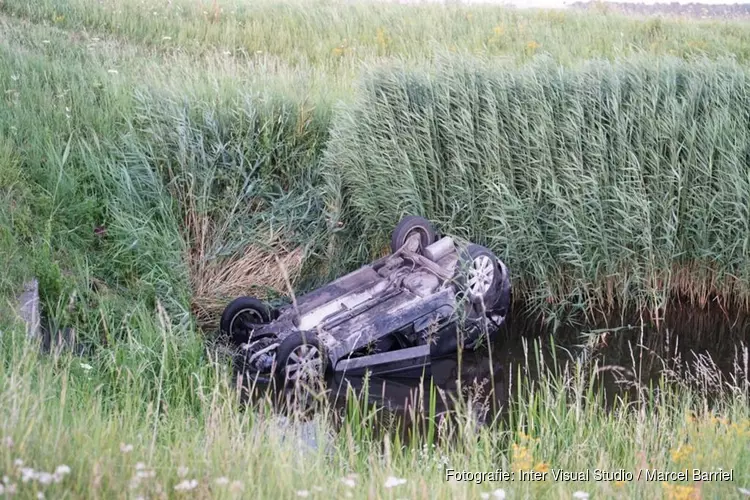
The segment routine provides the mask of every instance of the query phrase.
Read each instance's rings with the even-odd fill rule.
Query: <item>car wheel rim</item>
[[[310,381],[320,374],[322,365],[322,358],[320,352],[316,346],[305,344],[299,346],[292,350],[287,360],[285,369],[286,379],[289,381]]]
[[[477,297],[481,297],[485,295],[491,286],[494,276],[494,266],[491,258],[485,255],[481,255],[472,261],[472,264],[469,270],[468,283],[468,287],[471,294]]]
[[[263,319],[259,312],[253,309],[243,309],[234,315],[230,323],[229,333],[233,335],[235,334],[236,328],[241,328],[243,332],[248,334],[248,337],[252,332],[252,328],[247,328],[246,323],[262,323]]]

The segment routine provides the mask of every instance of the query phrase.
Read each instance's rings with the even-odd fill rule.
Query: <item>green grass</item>
[[[734,54],[741,59],[747,58],[748,33],[742,23],[644,21],[615,16],[592,15],[578,12],[523,12],[488,6],[466,6],[452,5],[438,9],[430,5],[399,5],[371,2],[349,3],[324,1],[302,2],[185,1],[179,0],[166,4],[155,1],[104,2],[44,0],[34,3],[6,0],[2,8],[5,13],[68,29],[108,33],[159,50],[182,50],[199,53],[228,50],[252,56],[259,52],[279,58],[292,65],[306,65],[346,74],[357,71],[361,60],[397,56],[418,60],[431,57],[436,48],[509,57],[515,60],[527,60],[537,52],[548,52],[561,61],[570,62],[597,56],[617,57],[636,52],[685,56]]]
[[[35,497],[38,482],[22,483],[13,460],[50,473],[62,463],[73,469],[61,484],[44,487],[48,498],[178,496],[173,486],[185,479],[198,479],[197,497],[296,497],[296,491],[330,487],[338,498],[350,491],[340,478],[357,472],[354,498],[475,498],[500,486],[512,497],[568,497],[577,489],[608,497],[653,497],[669,493],[661,483],[615,484],[516,483],[481,485],[444,483],[440,463],[476,470],[523,465],[556,468],[735,468],[734,484],[704,483],[704,498],[725,498],[749,486],[747,388],[740,382],[717,402],[683,383],[608,409],[591,385],[597,367],[579,360],[568,375],[556,373],[520,390],[508,421],[478,430],[465,403],[449,423],[438,426],[427,409],[412,444],[373,432],[371,423],[380,417],[355,396],[345,419],[324,404],[314,422],[331,436],[333,446],[300,458],[295,442],[275,440],[284,426],[265,401],[241,410],[225,360],[207,346],[198,325],[210,324],[227,298],[247,291],[275,299],[287,291],[272,262],[279,256],[301,292],[362,263],[386,244],[388,226],[407,208],[433,216],[442,226],[490,245],[509,261],[522,301],[555,320],[559,304],[576,313],[631,304],[662,307],[669,290],[685,291],[699,302],[718,289],[727,303],[747,308],[747,178],[742,176],[747,116],[745,72],[750,32],[742,23],[643,21],[608,15],[511,11],[494,7],[316,3],[218,2],[218,16],[209,2],[0,1],[0,263],[0,440],[0,469],[27,499]],[[87,349],[85,357],[39,356],[6,319],[22,282],[37,275],[44,305],[53,324],[73,326]],[[615,126],[600,103],[628,103]],[[139,461],[156,475],[128,489]],[[220,487],[212,482],[220,475],[243,482],[244,492]],[[238,284],[215,290],[213,285],[230,271]],[[405,486],[383,488],[389,475],[407,479]],[[663,99],[669,115],[653,112],[651,99]],[[673,459],[670,453],[686,441],[694,448]],[[488,183],[481,172],[516,181]],[[699,410],[695,424],[685,422],[688,409]],[[558,135],[570,140],[564,147],[549,142]],[[431,127],[440,132],[435,143],[424,132]],[[191,469],[184,479],[176,471],[181,464]],[[447,118],[448,105],[465,112]],[[131,453],[120,452],[121,443],[134,445]],[[639,189],[630,177],[649,181]],[[574,154],[588,158],[585,170]]]
[[[704,397],[662,382],[658,396],[654,387],[642,387],[642,397],[632,401],[621,400],[608,410],[594,383],[596,367],[575,360],[562,372],[553,371],[530,384],[521,383],[521,369],[538,366],[532,350],[529,362],[511,376],[518,397],[508,420],[486,427],[476,427],[471,417],[471,395],[451,414],[435,421],[434,410],[419,415],[408,446],[395,435],[372,432],[372,425],[383,420],[376,410],[362,402],[350,405],[345,418],[326,404],[315,414],[292,413],[288,423],[273,414],[269,401],[259,400],[252,408],[240,409],[224,363],[205,356],[199,343],[184,343],[190,332],[172,327],[162,312],[154,317],[141,308],[127,322],[128,335],[100,355],[86,360],[90,368],[67,356],[42,358],[11,330],[3,331],[0,371],[0,413],[2,417],[0,463],[25,499],[40,489],[53,496],[128,498],[140,495],[180,497],[173,487],[186,479],[199,481],[192,494],[203,498],[295,497],[297,491],[308,490],[313,497],[352,494],[354,498],[473,498],[501,487],[512,497],[568,498],[577,489],[605,497],[656,498],[681,483],[652,481],[569,483],[552,480],[552,469],[629,471],[637,475],[640,469],[674,470],[721,467],[734,472],[734,482],[683,483],[685,489],[701,492],[702,498],[727,498],[749,482],[747,437],[750,432],[745,387],[707,412],[694,410],[710,403]],[[444,480],[444,467],[473,471],[549,469],[548,482],[449,483]],[[14,461],[19,459],[36,471],[53,471],[62,464],[73,470],[60,484],[23,483]],[[300,445],[294,436],[304,425],[315,430],[317,444]],[[245,491],[240,492],[214,483],[219,476],[242,482]],[[156,475],[133,484],[139,462]],[[386,478],[391,475],[407,481],[394,489],[385,488]],[[358,476],[352,489],[341,481],[352,473]],[[180,467],[188,467],[188,475],[180,476]]]

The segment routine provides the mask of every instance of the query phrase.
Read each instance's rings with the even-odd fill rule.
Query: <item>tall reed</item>
[[[750,296],[750,168],[750,85],[745,68],[731,61],[687,63],[676,59],[637,58],[618,62],[592,61],[568,70],[543,60],[519,69],[505,68],[488,61],[443,60],[434,71],[420,72],[398,66],[371,69],[358,85],[356,102],[342,110],[326,153],[325,168],[331,171],[342,220],[358,232],[373,235],[369,251],[374,253],[403,213],[421,214],[437,221],[442,230],[488,245],[511,266],[517,296],[553,322],[564,309],[591,315],[634,307],[650,310],[657,319],[671,300],[686,300],[700,306],[715,298],[725,307],[748,308]]]

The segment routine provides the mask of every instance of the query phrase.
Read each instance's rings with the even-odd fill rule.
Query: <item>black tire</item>
[[[501,296],[500,286],[503,272],[498,263],[498,259],[488,248],[475,244],[469,244],[466,248],[459,251],[459,262],[456,270],[458,283],[462,291],[472,304],[483,304],[487,310],[494,308]]]
[[[421,254],[423,250],[437,240],[436,232],[434,227],[429,220],[419,216],[406,216],[400,221],[392,232],[391,245],[391,250],[393,254],[402,247],[413,234],[417,231],[420,235],[420,244],[415,253]]]
[[[229,337],[231,343],[236,347],[249,341],[253,332],[237,323],[244,320],[260,324],[270,323],[271,319],[271,312],[267,306],[260,300],[252,297],[239,297],[231,302],[224,310],[221,317],[220,324],[221,331]]]
[[[276,358],[276,376],[282,387],[288,383],[295,383],[298,379],[288,372],[295,360],[295,354],[299,360],[300,352],[313,350],[317,352],[317,358],[320,362],[318,367],[312,366],[317,373],[309,373],[304,376],[311,375],[318,376],[322,379],[328,371],[328,362],[327,351],[316,334],[309,332],[294,332],[285,338],[281,343],[277,349]],[[311,378],[305,378],[304,382],[310,382]]]

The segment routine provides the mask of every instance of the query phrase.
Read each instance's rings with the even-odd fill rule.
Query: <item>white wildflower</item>
[[[397,478],[393,476],[389,476],[386,480],[384,486],[384,487],[388,489],[401,485],[405,484],[408,480],[404,479]]]
[[[184,466],[180,466],[177,470],[177,473],[180,478],[184,478],[189,472],[189,468]]]
[[[144,470],[146,467],[145,463],[141,462],[137,462],[135,466],[135,469],[139,471],[142,470]]]
[[[80,366],[83,370],[88,371],[92,369],[93,367],[90,365],[86,363],[80,363]],[[66,111],[70,112],[69,111],[69,108],[66,107]]]
[[[71,470],[69,466],[62,464],[57,467],[52,475],[53,480],[55,483],[59,483],[63,481],[64,477],[68,474],[70,474]]]
[[[20,468],[21,467],[24,465],[24,461],[21,459],[19,458],[14,460],[14,464],[15,466]]]
[[[225,51],[222,53],[226,56],[227,56],[231,55],[231,51]]]
[[[125,454],[132,452],[134,448],[132,444],[128,444],[122,443],[120,445],[120,451]]]
[[[742,488],[743,487],[738,487],[738,490],[740,494],[750,497],[750,489]]]
[[[36,498],[39,500],[44,500],[45,498],[45,496],[43,492],[37,492]]]
[[[577,491],[573,493],[573,498],[580,500],[585,500],[589,498],[589,494],[587,492],[581,491]]]
[[[48,485],[52,483],[55,477],[51,474],[46,472],[41,472],[37,474],[37,479],[41,484],[46,485]]]
[[[25,467],[20,470],[22,477],[22,482],[26,483],[32,480],[36,479],[37,475],[34,469]]]
[[[100,38],[96,37],[93,37],[91,40],[95,42],[101,41],[100,40]]]
[[[50,41],[48,40],[42,40],[42,43],[45,44],[50,44]]]
[[[483,500],[488,500],[490,498],[490,494],[488,493],[483,493],[485,492],[481,493],[480,494],[480,498]]]
[[[296,495],[304,498],[309,496],[309,491],[307,490],[298,490],[297,492],[296,490]]]
[[[496,499],[503,500],[506,498],[506,494],[505,490],[501,489],[497,489],[492,492],[492,497]]]
[[[153,470],[140,470],[136,472],[136,477],[139,479],[145,479],[154,478],[155,476],[155,471]]]
[[[354,479],[350,477],[345,477],[340,480],[348,487],[351,488],[355,487],[356,483]]]
[[[225,486],[229,484],[229,479],[226,477],[222,476],[215,479],[215,484],[219,485],[220,486]]]
[[[198,485],[198,481],[194,479],[190,480],[186,480],[181,482],[173,488],[177,491],[189,491],[195,489]]]
[[[164,36],[163,35],[162,40],[167,41],[171,40],[171,37],[169,36]]]
[[[118,70],[114,69],[110,69],[109,68],[108,73],[113,74],[118,74]]]

